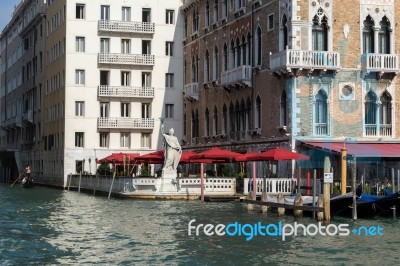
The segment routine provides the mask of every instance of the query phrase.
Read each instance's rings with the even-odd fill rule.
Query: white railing
[[[364,54],[363,57],[362,64],[362,68],[367,71],[388,72],[398,72],[399,70],[399,58],[397,54]]]
[[[290,178],[270,178],[266,179],[266,192],[270,195],[276,195],[280,193],[284,195],[289,195],[294,191],[296,183],[296,179]],[[253,183],[251,178],[244,178],[244,195],[247,195],[253,188]],[[261,195],[263,191],[264,186],[262,178],[257,178],[256,181],[256,193],[257,195]]]
[[[381,124],[380,127],[380,135],[383,136],[392,136],[392,125],[390,124]]]
[[[318,51],[296,50],[291,50],[289,49],[284,51],[273,54],[270,57],[270,69],[273,70],[293,68],[315,69],[319,69],[336,70],[340,68],[340,53],[336,52]]]
[[[236,179],[228,177],[224,178],[225,177],[214,177],[212,178],[204,178],[204,189],[205,195],[210,194],[234,195],[236,191]],[[199,177],[197,178],[179,178],[179,186],[181,191],[191,194],[200,194],[200,183],[201,181]]]
[[[99,20],[98,25],[98,30],[101,31],[109,31],[126,32],[147,33],[154,33],[155,31],[155,24],[150,22],[140,22],[126,21],[104,20]]]
[[[196,100],[200,99],[199,98],[199,88],[198,83],[190,83],[185,85],[185,97],[188,98]]]
[[[120,86],[116,86],[100,85],[98,88],[98,96],[107,97],[132,97],[149,98],[153,98],[154,96],[154,88],[152,87],[142,87]]]
[[[140,118],[118,117],[101,117],[99,118],[98,119],[98,128],[143,128],[145,129],[150,128],[154,128],[154,119],[152,118]]]
[[[243,65],[236,68],[222,72],[221,77],[221,85],[225,85],[237,82],[241,82],[247,85],[247,86],[251,86],[251,78],[252,73],[251,66],[249,65]]]
[[[327,135],[328,133],[328,127],[327,123],[316,123],[315,126],[315,135]]]
[[[376,124],[366,124],[365,127],[365,136],[392,136],[392,125],[390,124],[380,124],[379,126]]]
[[[110,53],[99,53],[98,58],[98,63],[119,64],[123,64],[144,65],[154,65],[155,62],[154,55],[144,54],[132,54]]]

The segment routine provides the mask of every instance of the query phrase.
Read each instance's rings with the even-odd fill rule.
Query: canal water
[[[278,217],[274,214],[265,215],[257,212],[247,212],[243,203],[202,203],[198,201],[147,201],[112,199],[70,191],[66,191],[43,187],[24,189],[18,186],[11,187],[7,184],[0,184],[0,265],[24,265],[28,264],[45,265],[74,264],[127,265],[249,265],[253,264],[278,265],[391,265],[400,262],[398,248],[400,244],[400,221],[389,218],[381,218],[366,220],[359,220],[354,223],[347,219],[334,219],[332,225],[349,224],[349,229],[358,228],[362,226],[381,228],[382,235],[369,236],[350,233],[346,236],[289,236],[284,240],[279,236],[262,236],[258,235],[247,241],[245,236],[214,235],[207,236],[199,229],[199,236],[195,236],[196,230],[191,230],[192,235],[188,236],[188,223],[193,219],[192,225],[207,224],[257,224],[292,224],[296,222],[308,225],[317,223],[310,218],[295,219],[291,216]]]

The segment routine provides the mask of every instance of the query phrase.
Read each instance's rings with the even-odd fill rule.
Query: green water
[[[381,225],[383,229],[383,236],[360,236],[352,234],[348,236],[306,236],[288,237],[285,242],[279,237],[257,236],[248,242],[244,236],[188,236],[188,222],[196,218],[196,223],[227,224],[237,221],[241,223],[292,223],[297,222],[305,224],[317,223],[308,217],[296,220],[290,216],[278,217],[274,214],[265,215],[257,212],[247,212],[243,203],[203,203],[196,201],[141,201],[110,199],[74,192],[41,187],[30,189],[24,189],[17,186],[11,187],[6,184],[0,184],[0,265],[24,265],[28,264],[43,265],[77,264],[86,265],[98,264],[103,265],[295,265],[392,265],[399,262],[398,248],[400,244],[399,229],[400,221],[387,218],[380,218],[368,220],[359,220],[354,223],[347,219],[334,219],[333,224],[348,223],[350,227]]]

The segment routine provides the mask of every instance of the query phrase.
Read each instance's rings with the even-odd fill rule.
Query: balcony
[[[239,85],[245,87],[251,87],[252,70],[250,65],[243,65],[236,68],[223,72],[222,71],[221,78],[221,85],[224,86],[234,86]]]
[[[130,129],[153,129],[154,127],[154,119],[152,118],[140,118],[120,117],[102,117],[98,118],[98,128],[100,129],[102,128],[107,129],[111,128]]]
[[[154,98],[154,87],[142,87],[120,86],[116,86],[100,85],[98,88],[98,96],[101,97],[120,97],[141,98]]]
[[[154,64],[155,58],[154,60],[154,55],[144,54],[126,54],[106,53],[99,53],[98,58],[98,63],[101,64],[119,64],[140,65],[146,65],[153,66]]]
[[[318,51],[297,50],[293,50],[287,49],[287,50],[270,55],[270,71],[278,75],[299,75],[302,70],[305,70],[307,74],[311,74],[315,70],[319,70],[323,72],[330,71],[336,72],[340,67],[340,53],[336,52]]]
[[[392,125],[390,124],[379,124],[381,125],[373,124],[365,124],[365,136],[374,136],[391,137],[392,135]]]
[[[6,130],[19,127],[22,127],[22,117],[20,116],[17,116],[10,118],[1,122],[3,123],[1,124],[2,128]]]
[[[315,126],[315,135],[318,136],[327,136],[328,134],[328,127],[327,123],[316,123]]]
[[[24,113],[22,118],[24,122],[33,123],[33,110],[29,110],[25,113]]]
[[[190,100],[196,100],[196,102],[199,98],[199,87],[197,81],[196,83],[192,83],[188,84],[185,85],[185,89],[184,94],[185,98],[189,99]]]
[[[399,65],[399,56],[396,54],[377,54],[367,53],[369,54],[364,54],[362,57],[362,70],[366,73],[374,72],[378,72],[379,78],[380,76],[381,78],[384,73],[392,73],[396,75],[399,71],[400,66]]]
[[[154,34],[155,32],[155,23],[145,22],[121,21],[109,20],[99,20],[98,23],[98,31],[109,32],[117,32],[138,33],[147,33]]]

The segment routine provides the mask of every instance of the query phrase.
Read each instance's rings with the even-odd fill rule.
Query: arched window
[[[213,135],[217,135],[218,133],[218,111],[216,105],[214,108],[213,123]]]
[[[195,128],[196,124],[195,124],[196,122],[195,117],[195,113],[192,109],[191,129],[191,137],[194,138],[196,134],[195,133]]]
[[[382,54],[390,54],[390,23],[386,16],[385,16],[380,23],[379,38],[378,42],[379,46],[379,50],[378,52]]]
[[[210,25],[210,11],[209,2],[208,0],[206,1],[205,12],[205,27],[209,27]]]
[[[205,113],[204,128],[204,134],[205,136],[209,136],[210,134],[210,125],[209,121],[210,117],[209,116],[209,112],[208,108],[206,108]]]
[[[262,35],[261,28],[259,27],[257,27],[256,34],[256,41],[255,39],[256,45],[256,65],[261,65],[262,61]]]
[[[224,44],[223,53],[223,71],[227,71],[228,69],[228,48],[226,43]]]
[[[233,131],[240,131],[240,119],[241,121],[240,112],[240,106],[238,101],[236,101],[235,108],[235,130]]]
[[[216,45],[214,49],[213,64],[213,80],[217,80],[218,78],[218,73],[219,69],[218,71],[219,61],[218,63],[219,54],[217,46]]]
[[[365,124],[376,124],[376,114],[377,112],[376,107],[377,97],[375,93],[371,91],[369,91],[366,96],[365,99]]]
[[[286,50],[286,48],[288,44],[288,35],[287,18],[285,14],[282,19],[282,41],[283,39],[282,47],[283,45],[282,50]]]
[[[252,104],[250,98],[248,98],[246,104],[246,109],[245,120],[246,118],[245,124],[246,122],[245,126],[245,129],[248,130],[250,129],[251,110],[251,106]]]
[[[247,38],[247,58],[246,65],[251,65],[252,59],[252,44],[251,37],[250,33],[248,33]]]
[[[191,77],[192,79],[192,83],[197,82],[196,79],[196,72],[197,74],[196,65],[196,61],[194,56],[192,59],[192,73]]]
[[[228,131],[230,132],[234,132],[235,130],[235,110],[232,102],[230,105],[229,111],[230,127]]]
[[[227,112],[227,108],[225,104],[224,103],[223,110],[223,114],[222,116],[223,120],[222,127],[223,125],[222,130],[222,134],[226,134],[227,133],[228,121]]]
[[[286,93],[284,90],[281,95],[280,104],[280,126],[286,126],[287,124],[287,98]]]
[[[392,123],[392,98],[389,92],[385,91],[380,98],[381,103],[380,108],[380,123],[383,125],[381,126],[387,125],[391,125]]]
[[[257,96],[256,100],[255,111],[255,127],[256,129],[260,129],[261,127],[261,113],[262,111],[261,100],[260,96]]]
[[[328,27],[327,22],[328,20],[326,16],[323,16],[323,11],[321,7],[317,12],[319,12],[314,16],[312,30],[312,38],[313,50],[320,51],[327,51],[328,49]]]
[[[364,19],[363,26],[364,24],[363,31],[363,53],[373,53],[374,51],[374,31],[373,29],[374,23],[371,17],[369,16],[368,15],[365,21]]]
[[[241,49],[242,49],[239,38],[237,38],[236,41],[236,45],[235,49],[237,54],[236,57],[236,67],[240,66],[241,64]]]
[[[218,6],[219,5],[218,0],[214,0],[214,4],[213,19],[214,17],[213,22],[216,23],[217,23],[219,19],[219,15]]]
[[[327,99],[327,96],[324,90],[319,90],[319,91],[315,97],[315,106],[314,110],[315,126],[315,134],[318,135],[327,135],[328,131],[327,123],[328,121]]]
[[[247,57],[246,53],[247,51],[246,47],[247,45],[246,40],[244,36],[242,36],[242,47],[241,45],[242,53],[242,65],[246,65],[246,55]]]
[[[235,56],[235,46],[233,41],[231,41],[231,44],[229,56],[229,69],[233,69],[235,66],[235,61],[236,63]]]
[[[199,114],[198,110],[196,110],[195,117],[195,137],[199,137]]]
[[[204,81],[205,83],[209,82],[209,73],[210,65],[209,54],[208,50],[206,50],[204,64]]]
[[[246,108],[244,100],[242,99],[240,106],[240,131],[244,131],[245,130],[246,118]]]

